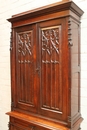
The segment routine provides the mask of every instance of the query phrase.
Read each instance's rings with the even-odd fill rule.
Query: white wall
[[[82,8],[84,12],[83,17],[82,15],[81,22],[82,22],[81,25],[81,112],[84,119],[84,120],[81,126],[82,130],[87,130],[87,38],[86,40],[87,34],[87,0],[74,0],[74,2],[76,2],[78,6]]]
[[[8,126],[7,125],[9,120],[7,115],[4,114],[8,111],[10,111],[10,101],[11,97],[10,88],[10,54],[9,50],[10,42],[10,31],[11,26],[9,22],[6,21],[6,19],[10,18],[12,15],[38,7],[46,5],[54,2],[58,2],[58,0],[0,0],[0,130],[8,130]],[[81,19],[82,24],[81,25],[81,111],[83,112],[81,112],[84,119],[84,120],[81,126],[82,128],[82,130],[87,130],[87,94],[87,43],[87,38],[86,40],[87,34],[87,0],[74,0],[74,2],[76,2],[78,6],[80,6],[84,11],[85,12]]]

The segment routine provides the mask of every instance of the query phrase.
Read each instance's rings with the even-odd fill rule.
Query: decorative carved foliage
[[[71,19],[69,17],[68,24],[68,42],[71,47],[73,45],[71,36],[72,34],[71,21]]]
[[[18,33],[18,51],[19,55],[22,55],[20,56],[25,58],[24,60],[20,60],[20,58],[18,62],[21,63],[31,63],[30,58],[29,57],[33,57],[32,56],[32,44],[31,46],[32,42],[32,31],[28,31],[26,32]],[[27,55],[28,57],[29,55],[28,59],[26,59]]]
[[[24,56],[28,53],[30,55],[32,55],[31,48],[31,32],[24,32],[26,33],[22,33],[18,35],[18,46],[19,44],[18,49],[19,53],[22,53],[23,57]]]
[[[55,27],[43,28],[42,31],[42,53],[43,57],[42,62],[45,63],[55,63],[53,64],[59,63],[58,59],[56,62],[56,57],[53,58],[53,54],[55,53],[55,55],[59,55],[59,30],[58,26],[53,26]],[[44,60],[44,55],[48,55],[45,57],[50,56],[50,60],[49,61],[45,58]]]
[[[21,104],[21,103],[30,104],[32,107],[33,101],[33,61],[34,63],[33,54],[33,32],[31,29],[30,31],[26,31],[18,33],[17,34],[17,53],[18,65],[17,63],[18,67],[18,73],[17,71],[18,77],[17,81],[18,83],[18,91],[21,93],[19,94],[18,95],[18,103]]]
[[[47,109],[49,112],[49,110],[54,111],[54,110],[59,113],[62,113],[62,92],[61,79],[60,75],[61,77],[61,25],[59,26],[53,26],[46,28],[42,28],[41,31],[41,37],[42,35],[41,39],[42,51],[41,55],[42,53],[41,66],[42,66],[41,71],[42,69],[41,76],[42,76],[41,78],[42,82],[41,80],[42,90],[43,90],[42,93],[42,98],[41,105],[44,111],[44,109]],[[60,101],[61,99],[61,103]]]
[[[13,47],[12,46],[13,39],[12,37],[12,33],[11,31],[10,40],[10,50],[11,52]]]

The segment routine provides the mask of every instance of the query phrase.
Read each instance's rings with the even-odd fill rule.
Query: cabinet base
[[[53,121],[45,120],[47,119],[42,119],[42,118],[29,115],[23,114],[18,112],[12,111],[13,112],[8,112],[7,115],[9,115],[10,119],[9,126],[9,130],[80,130],[79,127],[80,124],[82,120],[82,118],[79,119],[75,124],[73,128],[68,128],[68,126],[61,125]]]

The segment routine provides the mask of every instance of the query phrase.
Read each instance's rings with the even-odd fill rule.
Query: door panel
[[[40,114],[42,114],[42,115],[54,118],[59,119],[65,118],[66,113],[64,112],[66,109],[66,105],[65,107],[66,102],[66,98],[64,94],[64,87],[62,81],[63,81],[63,77],[62,79],[64,69],[62,65],[63,63],[63,57],[62,59],[63,54],[63,50],[62,45],[63,47],[63,41],[62,37],[65,37],[62,35],[64,35],[63,31],[64,27],[64,20],[51,20],[53,21],[49,21],[41,23],[38,25],[39,31],[39,48],[40,52],[39,56],[40,72]]]
[[[16,29],[15,31],[16,43],[16,82],[17,80],[16,85],[16,91],[15,93],[17,94],[16,107],[22,109],[22,110],[26,110],[36,112],[37,106],[37,92],[36,77],[35,73],[36,61],[36,50],[35,46],[36,36],[35,30],[36,32],[36,27],[35,25],[31,25],[29,26],[21,27]]]
[[[67,105],[67,86],[68,78],[66,72],[68,71],[67,56],[67,45],[65,41],[65,19],[55,19],[57,20],[52,20],[26,26],[22,27],[16,28],[14,32],[14,39],[16,39],[17,40],[13,43],[16,43],[15,53],[15,57],[16,61],[15,62],[16,66],[15,70],[16,82],[14,92],[13,92],[15,96],[13,97],[15,109],[20,109],[26,111],[38,113],[41,115],[57,119],[61,119],[65,120],[66,118],[67,113],[66,107],[67,109],[66,103]],[[66,85],[66,89],[64,89],[65,87]]]
[[[42,72],[41,77],[42,91],[43,89],[42,94],[43,94],[42,97],[43,108],[48,108],[49,110],[49,108],[58,111],[56,110],[61,111],[62,111],[62,105],[61,107],[62,101],[61,90],[61,86],[59,86],[59,78],[58,74],[61,75],[61,69],[59,63],[61,62],[61,58],[59,53],[60,49],[59,42],[59,35],[61,34],[59,34],[61,30],[61,26],[52,26],[47,28],[43,28],[41,29],[42,39],[42,55],[41,72]],[[59,103],[58,101],[60,97],[61,102]]]

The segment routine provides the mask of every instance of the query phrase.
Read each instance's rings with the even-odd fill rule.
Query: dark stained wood
[[[52,130],[50,129],[58,130],[56,129],[64,130],[68,130],[70,129],[64,126],[62,126],[52,121],[48,121],[39,117],[35,117],[30,115],[22,114],[24,113],[12,112],[8,112],[10,113],[6,113],[11,116],[12,120],[11,118],[11,124],[12,122],[14,126],[14,122],[16,126],[17,123],[15,122],[18,122],[19,121],[21,125],[25,124],[23,125],[29,127],[29,126],[30,123],[32,127],[35,126],[41,127],[46,129],[49,130],[47,129]],[[29,124],[25,123],[28,122]],[[18,118],[18,121],[17,120]]]
[[[7,20],[12,23],[11,43],[10,47],[11,59],[11,93],[12,95],[11,112],[6,113],[10,116],[9,130],[64,130],[79,130],[82,119],[80,111],[80,18],[83,12],[74,2],[65,0],[60,2],[33,10],[29,11],[17,15],[11,16],[13,17]]]
[[[38,23],[38,27],[40,32],[40,39],[39,37],[40,45],[40,52],[39,59],[41,68],[40,73],[40,107],[41,107],[39,112],[43,114],[45,116],[47,116],[62,120],[65,120],[66,114],[64,111],[66,111],[65,101],[67,103],[65,94],[67,90],[68,89],[65,90],[63,86],[63,81],[65,77],[64,70],[63,68],[62,70],[63,65],[65,65],[65,64],[62,57],[65,57],[64,52],[64,50],[62,50],[66,47],[66,43],[65,45],[63,40],[64,36],[64,31],[63,33],[65,23],[65,19],[60,19],[56,20],[52,20],[50,23],[50,21],[42,22],[39,24]],[[66,85],[66,83],[64,83],[65,87]],[[64,48],[61,47],[64,46]],[[65,68],[66,70],[66,67]]]
[[[53,121],[46,120],[42,118],[33,116],[31,115],[24,114],[22,113],[16,112],[12,111],[14,112],[9,112],[6,114],[10,116],[11,123],[10,121],[10,127],[16,128],[17,127],[21,128],[22,130],[23,128],[23,127],[27,129],[32,128],[34,128],[36,130],[40,129],[41,130],[69,130],[71,129],[66,127],[68,126],[64,126],[60,125],[57,123]],[[75,126],[76,128],[78,125],[82,120],[82,118],[80,118],[74,125],[73,129],[71,130],[76,130]]]
[[[13,69],[13,75],[12,79],[14,79],[15,85],[13,88],[15,89],[11,91],[15,94],[11,94],[14,96],[13,99],[14,104],[15,108],[21,109],[24,110],[32,111],[36,112],[37,106],[37,101],[38,99],[33,97],[37,97],[37,93],[36,80],[36,76],[35,72],[36,66],[36,48],[35,43],[36,33],[35,35],[36,28],[33,24],[32,26],[28,26],[20,28],[15,29],[14,34],[14,39],[16,39],[15,43],[14,47],[15,45],[14,51],[16,52],[15,54],[15,58],[12,58],[13,63],[15,60],[15,73]],[[12,86],[14,85],[13,83]],[[13,67],[13,64],[12,65]]]

